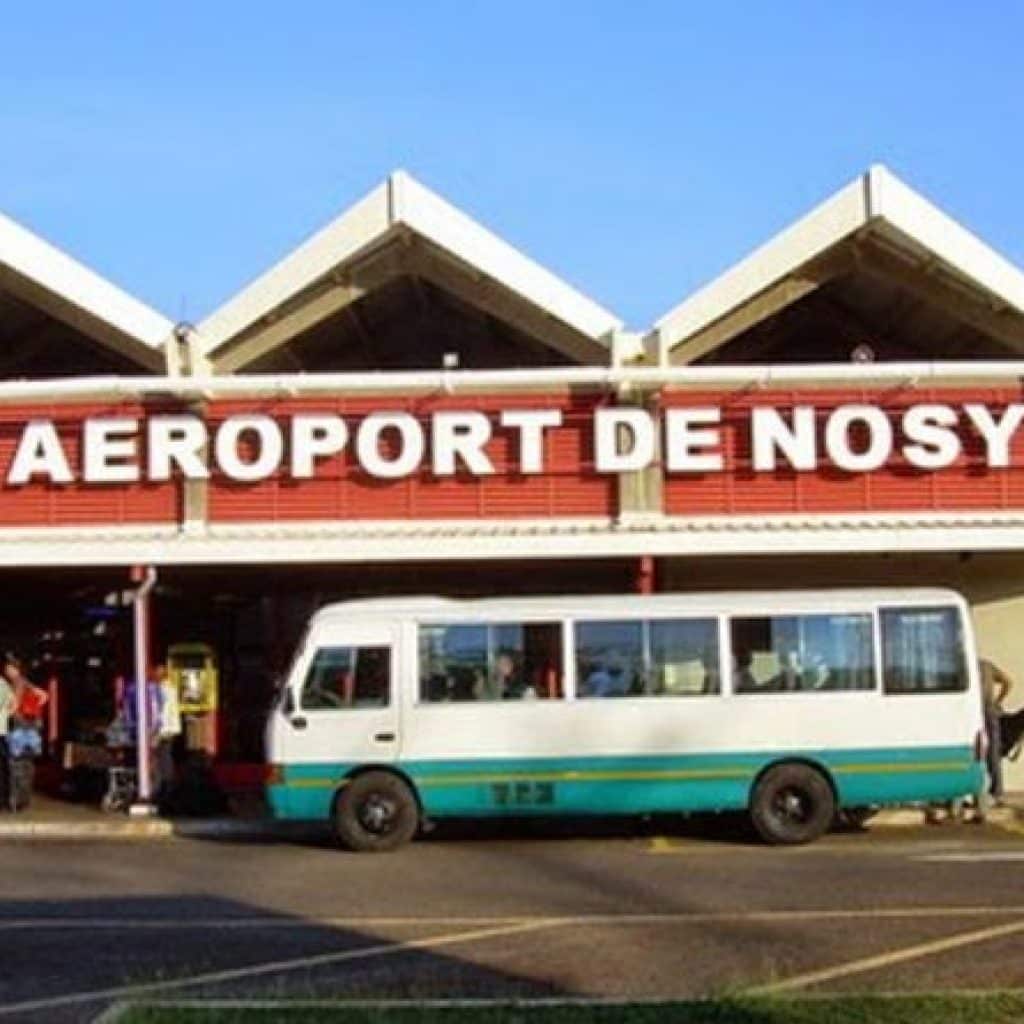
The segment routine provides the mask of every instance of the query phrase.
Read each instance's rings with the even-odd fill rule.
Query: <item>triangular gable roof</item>
[[[156,372],[165,370],[163,346],[173,331],[172,322],[14,221],[0,213],[0,289],[9,290],[17,296],[146,369]]]
[[[607,362],[610,334],[623,326],[619,319],[406,174],[398,171],[204,320],[197,328],[200,352],[216,369],[235,370],[345,307],[374,285],[367,282],[413,270],[444,287],[463,289],[463,296],[584,362]],[[376,260],[376,275],[359,271]]]
[[[886,250],[912,257],[916,265],[912,270],[922,278],[940,275],[960,288],[960,304],[953,313],[983,331],[1024,349],[1024,273],[882,166],[875,166],[660,318],[647,338],[647,351],[658,351],[659,362],[689,363],[799,299],[842,270],[851,268],[862,255],[856,246],[876,244],[864,260],[878,260],[884,272],[909,280],[903,261],[889,261]]]

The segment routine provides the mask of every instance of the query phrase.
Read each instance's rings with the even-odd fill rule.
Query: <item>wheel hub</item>
[[[809,802],[804,794],[793,788],[785,788],[778,793],[774,802],[774,809],[778,817],[785,821],[795,823],[805,823],[810,812]]]
[[[385,834],[393,827],[396,811],[395,803],[380,793],[373,793],[366,798],[360,807],[358,815],[361,824],[367,831],[377,834]]]

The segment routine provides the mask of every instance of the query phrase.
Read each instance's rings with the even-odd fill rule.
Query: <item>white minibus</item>
[[[268,800],[277,818],[329,821],[343,844],[353,850],[380,851],[403,845],[430,819],[517,815],[625,815],[708,811],[746,811],[766,842],[782,844],[810,842],[830,827],[840,809],[856,811],[892,803],[947,801],[979,793],[984,784],[984,727],[977,660],[968,607],[959,593],[937,589],[864,589],[455,600],[431,597],[356,601],[326,606],[309,623],[268,724]]]

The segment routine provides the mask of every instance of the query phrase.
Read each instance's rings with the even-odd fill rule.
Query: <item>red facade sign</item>
[[[596,396],[570,397],[546,395],[469,395],[399,399],[379,397],[274,401],[253,404],[252,400],[215,403],[207,416],[212,427],[229,415],[256,411],[283,418],[299,413],[336,413],[354,422],[375,411],[402,411],[426,421],[432,413],[443,410],[479,410],[495,421],[504,409],[562,409],[564,426],[548,432],[545,442],[545,465],[543,473],[523,475],[518,470],[512,435],[498,428],[485,450],[496,467],[495,475],[479,477],[465,473],[440,480],[426,469],[401,480],[379,480],[360,469],[349,449],[320,462],[314,479],[295,480],[281,470],[265,481],[245,485],[215,472],[209,484],[209,517],[212,522],[383,519],[514,518],[560,516],[610,516],[615,512],[615,479],[595,473],[591,429],[592,414],[601,399]]]
[[[751,390],[731,396],[720,392],[698,395],[691,391],[665,392],[663,407],[715,405],[722,409],[721,446],[725,468],[719,473],[666,476],[663,511],[670,515],[862,513],[869,512],[1003,510],[1024,509],[1024,434],[1018,432],[1011,442],[1009,468],[989,468],[982,440],[976,431],[962,424],[957,430],[963,451],[950,467],[930,472],[913,467],[900,454],[899,420],[906,408],[923,403],[940,403],[955,406],[969,402],[986,404],[994,413],[1023,398],[1024,388],[926,389],[922,388],[846,390]],[[814,406],[820,434],[829,411],[852,402],[883,408],[892,423],[896,442],[894,453],[883,468],[867,473],[845,472],[819,458],[818,469],[800,472],[784,467],[770,473],[754,473],[749,426],[751,409],[770,405],[784,414],[795,406]]]
[[[960,454],[944,468],[922,470],[903,456],[902,418],[909,407],[935,404],[957,409],[980,403],[998,420],[1007,407],[1024,399],[1023,388],[904,389],[766,390],[696,392],[689,390],[663,391],[662,409],[720,409],[720,422],[712,429],[721,469],[666,473],[663,512],[676,516],[842,513],[917,511],[1024,510],[1024,429],[1014,429],[1009,447],[1009,466],[989,465],[992,455],[970,417],[960,416],[955,429]],[[250,483],[233,479],[214,462],[205,486],[207,515],[210,522],[308,521],[610,517],[617,513],[617,475],[595,466],[595,411],[615,403],[609,394],[484,395],[216,400],[200,413],[212,435],[229,417],[258,414],[283,424],[300,414],[342,417],[353,433],[370,413],[405,413],[426,425],[438,411],[483,413],[492,428],[484,449],[494,473],[473,474],[464,465],[452,476],[434,475],[427,457],[419,469],[393,480],[371,475],[348,446],[319,458],[311,477],[295,476],[285,459],[268,477]],[[182,519],[184,480],[148,481],[143,470],[138,481],[111,483],[82,480],[82,425],[96,417],[146,420],[155,411],[141,403],[107,403],[0,406],[0,478],[7,482],[14,454],[28,422],[51,421],[69,466],[70,481],[58,484],[34,474],[18,487],[5,483],[0,508],[0,525],[36,527],[73,525],[174,524]],[[751,420],[753,409],[773,409],[786,421],[795,407],[813,407],[820,434],[834,409],[854,404],[883,410],[892,425],[893,453],[881,467],[867,472],[846,472],[821,455],[815,468],[797,471],[781,458],[775,470],[753,469]],[[499,421],[509,410],[558,410],[563,422],[544,432],[541,472],[523,472],[519,437]],[[145,433],[140,431],[138,456],[144,461]],[[852,428],[849,441],[856,448],[857,428]],[[244,459],[247,440],[243,439],[238,452]]]
[[[176,482],[142,482],[130,485],[84,483],[78,477],[74,483],[56,484],[36,480],[18,488],[4,487],[0,499],[0,526],[48,527],[55,526],[173,523],[180,518],[181,486]],[[109,402],[84,404],[0,405],[0,480],[6,480],[19,439],[27,422],[43,419],[54,423],[69,461],[74,465],[81,463],[81,424],[88,417],[111,416],[143,417],[147,412],[140,403]]]

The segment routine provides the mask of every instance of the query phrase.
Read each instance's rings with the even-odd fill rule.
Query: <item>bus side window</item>
[[[425,703],[462,702],[486,699],[485,685],[488,669],[488,629],[485,625],[462,624],[420,625],[419,630],[419,699]]]
[[[875,689],[874,650],[871,616],[865,613],[832,613],[825,614],[737,617],[729,621],[733,659],[733,689],[736,694],[832,692],[856,690],[865,691]]]
[[[444,624],[419,626],[419,656],[420,700],[427,703],[450,702],[480,702],[497,703],[517,700],[558,699],[563,696],[562,627],[561,623],[513,623],[467,624]]]
[[[620,621],[580,621],[575,624],[575,650],[578,696],[582,698],[611,698],[629,696],[644,692],[643,675],[644,655],[642,622],[635,620]]]
[[[580,698],[691,696],[719,693],[720,685],[718,658],[718,628],[716,619],[679,619],[603,621],[579,621],[575,628],[575,649]]]
[[[491,655],[492,677],[502,700],[560,699],[563,693],[562,650],[562,626],[558,623],[503,623],[492,626],[491,640],[492,644]]]
[[[883,656],[884,689],[887,694],[919,694],[961,692],[968,688],[968,680],[962,619],[956,607],[908,607],[904,608],[883,608],[880,612]]]
[[[685,696],[716,694],[720,691],[720,678],[718,660],[718,625],[715,619],[673,619],[669,620],[653,620],[648,624],[649,652],[652,679],[650,692],[654,695]]]

